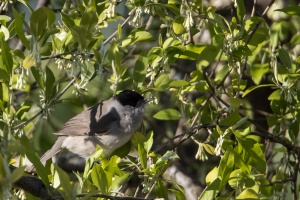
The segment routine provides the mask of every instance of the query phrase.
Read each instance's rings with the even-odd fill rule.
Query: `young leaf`
[[[160,120],[179,120],[181,118],[181,114],[178,110],[172,109],[166,109],[162,110],[156,113],[153,117]]]
[[[145,169],[147,168],[147,153],[143,146],[140,144],[138,144],[138,152],[142,168]]]
[[[91,177],[93,184],[97,187],[100,192],[100,193],[104,194],[108,194],[109,188],[110,186],[108,178],[107,180],[106,172],[102,169],[101,165],[97,164],[96,163],[92,169],[91,176]]]
[[[250,67],[250,71],[252,76],[253,81],[257,84],[259,84],[264,74],[266,74],[269,70],[270,64],[268,63],[264,63],[262,64],[255,64]]]
[[[189,82],[188,82],[184,80],[176,80],[172,81],[169,85],[169,87],[175,87],[176,88],[185,86],[189,85]]]
[[[233,151],[232,147],[226,151],[224,156],[222,158],[219,165],[218,177],[221,177],[221,182],[220,187],[221,185],[220,189],[224,187],[228,181],[230,176],[231,171],[232,172],[234,164],[234,158]]]
[[[250,87],[243,93],[242,97],[244,97],[248,94],[254,90],[258,88],[265,87],[273,87],[277,85],[273,84],[264,84],[262,85],[254,86]]]
[[[154,38],[149,32],[145,31],[137,31],[139,32],[135,32],[131,34],[126,38],[122,41],[122,47],[127,47],[125,46],[133,45],[138,42],[142,41],[151,40]]]
[[[145,140],[146,139],[144,143],[144,147],[147,153],[149,153],[151,148],[153,144],[153,134],[154,136],[153,131],[150,131],[146,136]]]
[[[12,56],[10,52],[10,49],[8,45],[4,39],[0,34],[1,50],[1,55],[4,66],[6,71],[8,75],[11,75],[12,73],[13,65],[13,61]]]
[[[53,90],[55,81],[55,77],[53,73],[48,66],[47,68],[46,66],[46,77],[45,92],[46,99],[49,101],[51,98],[53,94]]]
[[[156,80],[154,84],[154,86],[159,88],[166,89],[168,86],[170,79],[169,81],[169,76],[167,74],[163,74],[159,76]]]
[[[29,42],[25,36],[24,31],[22,27],[23,27],[23,24],[21,16],[17,10],[13,7],[12,8],[14,17],[15,27],[16,33],[17,33],[19,38],[24,46],[25,46],[27,50],[28,50],[32,49],[30,48],[30,44]]]
[[[26,57],[23,61],[23,66],[25,69],[29,69],[30,68],[34,65],[34,61],[35,61],[33,57],[29,55],[27,56]]]
[[[242,21],[243,21],[243,19],[245,16],[246,8],[245,10],[244,0],[235,0],[235,1],[237,5],[237,15],[239,20]]]
[[[177,18],[173,21],[172,27],[175,34],[180,35],[184,33],[185,31],[186,33],[185,27],[183,25],[184,21],[184,17],[181,16]]]
[[[240,194],[235,198],[237,199],[241,199],[254,200],[259,199],[259,198],[258,194],[252,189],[248,188],[246,189]]]

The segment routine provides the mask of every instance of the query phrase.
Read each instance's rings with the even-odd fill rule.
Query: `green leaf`
[[[13,6],[12,8],[14,17],[15,27],[16,32],[18,35],[18,36],[22,43],[26,48],[26,49],[30,50],[31,48],[30,49],[30,44],[26,37],[24,33],[24,31],[22,27],[23,27],[23,23],[22,18],[23,18],[19,13]]]
[[[239,143],[243,148],[246,153],[249,157],[249,164],[254,167],[261,173],[265,173],[266,167],[266,162],[264,154],[259,144],[254,139],[250,138],[244,138],[236,137]]]
[[[157,195],[157,197],[165,199],[168,199],[168,191],[166,187],[162,181],[158,180],[157,182],[157,186],[156,187],[155,192]]]
[[[31,68],[30,67],[32,74],[35,79],[35,80],[41,88],[43,91],[44,89],[44,84],[43,79],[39,72],[39,71],[36,67],[32,67]]]
[[[47,68],[46,66],[46,77],[45,90],[45,94],[46,100],[50,101],[52,96],[53,98],[53,92],[55,80],[55,77],[53,73],[48,66]]]
[[[139,32],[134,32],[130,34],[127,38],[122,41],[122,47],[127,47],[125,46],[133,45],[138,42],[142,41],[151,40],[154,38],[149,32],[145,31],[137,31]]]
[[[27,55],[23,61],[23,66],[25,69],[29,69],[30,68],[34,65],[35,61],[35,59],[30,55],[28,55],[28,57]]]
[[[160,88],[164,90],[165,89],[169,86],[169,81],[170,83],[169,76],[167,74],[163,74],[159,76],[156,80],[154,84],[154,85],[156,88]]]
[[[102,161],[103,169],[104,169],[106,173],[107,172],[111,173],[113,175],[122,176],[123,174],[121,170],[118,165],[118,163],[119,157],[117,156],[112,156],[109,161],[109,162],[106,163]]]
[[[146,136],[145,140],[146,139],[144,143],[144,147],[147,153],[149,153],[152,147],[153,143],[153,135],[154,135],[153,131],[150,131]]]
[[[181,114],[178,110],[172,109],[166,109],[162,110],[156,113],[153,117],[160,120],[179,120],[181,118]]]
[[[255,64],[251,66],[250,70],[252,77],[253,81],[257,84],[259,84],[264,74],[268,72],[269,70],[269,65],[270,67],[269,63],[265,63],[261,64]]]
[[[112,155],[116,155],[121,158],[122,158],[126,157],[129,153],[131,149],[131,142],[129,141],[123,145],[115,150],[113,151]]]
[[[276,90],[273,92],[272,93],[268,98],[268,100],[272,101],[273,100],[280,100],[281,98],[281,90],[279,89],[277,90]]]
[[[255,48],[260,44],[264,42],[266,42],[266,39],[267,41],[269,37],[270,37],[268,33],[269,31],[269,29],[265,27],[261,27],[261,26],[257,28],[254,33],[250,41],[249,40],[249,45],[254,46]],[[249,37],[250,34],[248,34],[245,36]]]
[[[224,187],[228,181],[231,173],[233,169],[234,163],[234,158],[233,151],[232,147],[226,151],[224,155],[221,159],[219,166],[218,177],[221,177],[221,180],[220,189]]]
[[[133,82],[135,89],[138,89],[142,87],[145,83],[144,81],[145,81],[148,65],[148,63],[147,56],[146,56],[143,51],[139,56],[135,64],[134,70],[133,73]]]
[[[144,147],[140,144],[138,144],[138,152],[142,168],[145,169],[147,169],[147,153]]]
[[[1,27],[0,25],[0,33],[3,34],[4,38],[4,40],[8,40],[10,37],[10,33],[7,27],[6,27],[2,25]]]
[[[218,47],[211,45],[207,45],[202,52],[198,55],[197,60],[197,67],[199,70],[203,68],[201,67],[205,67],[212,63],[216,58],[218,54],[221,49]]]
[[[291,60],[289,54],[284,48],[280,48],[279,51],[279,57],[281,61],[286,68],[290,70],[292,67]]]
[[[274,87],[277,85],[273,84],[261,84],[263,85],[253,86],[249,87],[243,94],[242,97],[244,97],[248,94],[254,90],[258,88],[265,87]]]
[[[28,111],[30,110],[31,106],[32,103],[30,102],[23,102],[21,105],[21,106],[17,112],[16,111],[16,116],[17,116],[19,120],[23,120],[24,118],[25,117],[26,117]]]
[[[250,173],[252,168],[251,167],[248,163],[245,162],[239,153],[237,148],[238,147],[234,148],[233,155],[234,153],[234,162],[236,167],[237,167],[243,172],[247,174],[249,174]]]
[[[230,175],[229,180],[228,182],[230,186],[234,189],[237,189],[240,184],[241,179],[242,181],[243,175],[243,174],[241,170],[239,169],[235,169],[237,170],[232,171]]]
[[[145,137],[142,133],[138,132],[137,132],[135,133],[134,133],[131,139],[132,144],[133,144],[136,149],[137,150],[138,150],[138,146],[139,144],[141,145],[146,141]]]
[[[185,86],[189,85],[189,82],[188,82],[184,80],[176,80],[172,81],[169,85],[169,87],[175,87],[176,88]]]
[[[238,199],[242,199],[251,200],[255,200],[259,199],[259,195],[252,189],[248,188],[246,189],[240,194],[235,198]]]
[[[59,179],[54,180],[54,185],[59,186],[60,186],[63,192],[63,195],[65,199],[72,199],[73,193],[73,188],[71,184],[71,182],[69,176],[66,172],[56,165],[52,165],[54,166],[54,175],[57,174],[59,178]]]
[[[206,187],[200,196],[198,200],[203,200],[214,199],[218,194],[221,186],[221,182],[220,178],[217,178]]]
[[[215,167],[206,175],[205,181],[207,185],[208,185],[218,178],[218,169],[219,168]]]
[[[185,50],[180,54],[179,58],[182,59],[193,60],[197,60],[200,54],[207,46],[205,45],[199,45],[189,44],[185,46]]]
[[[238,98],[232,97],[229,98],[230,105],[234,107],[238,107],[241,106],[242,102],[242,100]]]
[[[11,174],[11,183],[13,183],[20,179],[24,174],[24,173],[26,166],[22,166],[24,167],[19,167],[14,169]]]
[[[50,187],[50,183],[48,177],[48,173],[44,166],[42,164],[38,155],[35,151],[33,147],[31,146],[30,142],[26,136],[24,135],[22,135],[20,139],[20,141],[22,145],[24,148],[24,152],[29,160],[34,166],[38,175],[40,176],[42,181],[48,189]]]
[[[280,11],[285,13],[289,15],[296,15],[300,16],[300,6],[292,5],[294,6],[287,6],[282,9],[278,9],[274,11]]]
[[[84,34],[87,36],[93,36],[93,34],[95,31],[96,26],[98,22],[98,18],[95,12],[90,12],[92,11],[83,13],[82,18],[81,16],[80,27],[84,30]]]
[[[212,155],[215,155],[214,150],[215,152],[215,147],[214,147],[209,144],[202,143],[203,148],[207,151],[205,152],[207,152]]]
[[[109,180],[107,179],[106,172],[102,169],[101,165],[97,164],[95,164],[92,169],[91,174],[91,178],[94,185],[96,186],[100,193],[107,194],[108,194],[109,189],[110,185],[109,184]]]
[[[224,119],[220,121],[220,125],[232,126],[236,124],[240,119],[240,117],[239,113],[237,109],[235,109],[233,113],[231,115]]]
[[[0,81],[4,81],[9,82],[10,78],[10,77],[6,71],[6,70],[0,68]]]
[[[6,71],[9,76],[12,74],[13,65],[13,61],[9,46],[8,46],[3,37],[2,38],[0,34],[1,50],[1,55],[4,66]]]
[[[181,200],[185,199],[185,196],[183,191],[175,188],[171,189],[167,189],[173,194],[175,194],[176,200]]]
[[[246,8],[245,10],[244,0],[235,0],[235,1],[237,5],[237,15],[239,20],[242,21],[243,21],[243,19],[245,16]]]
[[[261,17],[254,16],[250,18],[245,21],[245,32],[246,30],[249,34],[254,29],[257,23],[264,21],[265,20]]]
[[[174,159],[179,158],[177,154],[173,151],[167,151],[163,156],[158,159],[156,163],[159,163],[164,161],[168,161]]]
[[[172,27],[175,34],[180,35],[186,32],[185,27],[183,26],[185,18],[184,20],[184,17],[180,16],[174,20],[172,24]]]
[[[40,40],[50,26],[55,22],[55,14],[53,11],[46,7],[41,7],[33,12],[30,17],[30,27],[32,35],[37,39]]]

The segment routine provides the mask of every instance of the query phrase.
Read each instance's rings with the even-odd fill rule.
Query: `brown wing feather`
[[[91,107],[79,114],[72,118],[67,122],[66,123],[63,129],[53,134],[60,135],[72,136],[89,135],[102,134],[107,132],[107,131],[111,129],[111,126],[114,126],[118,124],[120,118],[114,107],[108,106],[104,106],[110,104],[115,99],[111,99],[109,100],[95,105]],[[111,108],[110,110],[106,108]]]

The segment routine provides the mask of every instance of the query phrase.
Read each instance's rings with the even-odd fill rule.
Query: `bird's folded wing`
[[[111,108],[109,111],[102,108],[102,104],[100,103],[86,110],[72,118],[65,124],[64,128],[54,134],[58,135],[75,136],[89,135],[102,134],[106,133],[109,129],[110,131],[113,125],[114,126],[118,125],[120,118],[120,117],[115,108]]]

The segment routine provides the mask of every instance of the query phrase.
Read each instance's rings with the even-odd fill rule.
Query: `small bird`
[[[56,155],[61,149],[65,149],[83,158],[88,159],[95,150],[96,146],[97,145],[101,146],[105,152],[107,156],[111,155],[113,151],[125,144],[130,140],[134,132],[138,130],[142,123],[144,111],[144,105],[148,102],[154,100],[151,98],[145,98],[138,93],[130,90],[125,90],[114,96],[108,100],[97,104],[85,110],[81,113],[72,118],[66,123],[62,129],[54,134],[59,135],[57,140],[51,149],[46,152],[41,158],[41,162],[44,164],[49,159]]]

